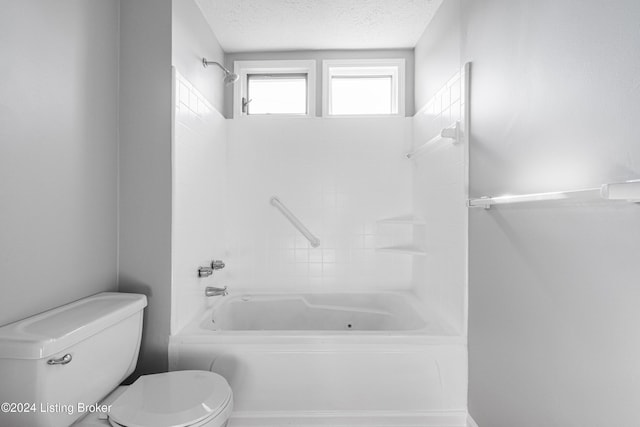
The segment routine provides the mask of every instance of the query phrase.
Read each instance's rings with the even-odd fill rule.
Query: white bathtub
[[[378,293],[356,294],[349,293],[329,294],[254,294],[248,293],[221,300],[213,309],[211,319],[207,318],[202,327],[218,331],[338,331],[420,331],[428,325],[407,298],[401,295],[392,293]]]
[[[396,292],[316,294],[264,293],[244,292],[215,300],[209,310],[179,333],[170,338],[170,369],[198,369],[211,370],[225,376],[234,391],[234,410],[229,427],[294,425],[299,426],[464,426],[466,417],[466,341],[409,294]]]

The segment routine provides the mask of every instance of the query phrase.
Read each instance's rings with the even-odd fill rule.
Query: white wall
[[[230,53],[225,56],[226,67],[233,71],[235,60],[316,60],[316,116],[322,117],[322,61],[333,59],[378,59],[401,58],[405,59],[405,95],[405,115],[410,118],[414,112],[414,53],[412,49],[389,49],[385,50],[331,50],[299,51]],[[226,92],[224,114],[229,118],[233,117],[233,90],[231,85]]]
[[[411,213],[411,166],[403,156],[411,142],[411,120],[403,118],[369,119],[316,119],[253,117],[228,121],[229,222],[228,282],[231,289],[245,288],[266,290],[285,289],[304,291],[323,289],[395,289],[411,287],[411,256],[376,252],[374,247],[391,243],[394,238],[406,237],[385,231],[382,236],[377,234],[376,220]],[[274,194],[323,242],[319,248],[314,249],[269,202]]]
[[[0,17],[0,58],[0,197],[2,208],[0,224],[0,324],[5,324],[101,291],[111,291],[116,289],[117,172],[118,1],[98,0],[65,0],[53,2],[45,0],[12,0],[3,2]]]
[[[561,426],[565,427],[628,426],[637,425],[637,404],[640,400],[640,347],[636,325],[640,324],[639,298],[640,206],[626,203],[554,203],[473,210],[470,214],[470,411],[480,426],[503,427]],[[639,88],[640,2],[565,1],[485,0],[463,2],[464,58],[473,61],[472,91],[471,192],[473,196],[526,193],[578,188],[640,177],[640,92]]]
[[[425,105],[448,83],[452,76],[460,70],[461,62],[461,37],[460,0],[445,0],[441,5],[418,42],[414,50],[415,62],[415,108],[416,112]]]
[[[172,118],[171,35],[172,10],[170,0],[122,0],[120,8],[120,108],[119,113],[120,145],[119,272],[119,287],[121,291],[147,294],[149,303],[145,311],[143,340],[138,371],[142,373],[163,371],[167,369],[168,338],[170,331],[171,287],[171,153]]]
[[[217,61],[224,66],[224,53],[212,31],[194,0],[172,0],[172,63],[184,77],[200,91],[214,108],[222,113],[224,96],[223,71],[216,66],[204,68],[202,64],[202,58],[206,57],[208,61]]]

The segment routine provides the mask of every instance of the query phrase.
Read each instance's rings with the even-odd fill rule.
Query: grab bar
[[[435,143],[443,139],[451,139],[453,144],[457,144],[460,140],[460,122],[455,122],[454,124],[447,128],[442,129],[440,133],[433,138],[421,145],[405,155],[406,159],[411,159],[419,155],[424,152],[426,148],[431,146]]]
[[[289,221],[309,242],[313,248],[320,246],[320,240],[309,231],[293,213],[289,211],[279,199],[274,195],[270,200],[271,205],[277,208]]]

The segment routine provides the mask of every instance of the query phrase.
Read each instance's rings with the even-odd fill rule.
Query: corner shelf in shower
[[[377,224],[382,225],[397,225],[414,227],[415,226],[425,226],[426,222],[423,218],[413,214],[408,214],[395,217],[384,218],[377,221]],[[375,251],[401,254],[414,255],[418,255],[422,256],[426,255],[426,251],[418,244],[414,242],[408,242],[405,244],[398,245],[379,247]]]
[[[404,245],[400,246],[393,246],[376,248],[376,251],[383,252],[402,254],[413,255],[425,256],[426,254],[425,250],[419,247],[412,245]]]

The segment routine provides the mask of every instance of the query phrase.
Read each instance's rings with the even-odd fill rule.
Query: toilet
[[[208,371],[178,371],[140,376],[131,386],[119,386],[135,369],[141,342],[143,311],[147,303],[145,295],[106,292],[98,294],[5,326],[0,327],[0,377],[3,383],[0,389],[0,402],[8,402],[15,407],[0,411],[0,426],[25,427],[109,426],[118,427],[225,427],[233,408],[233,396],[230,386],[222,376]]]

